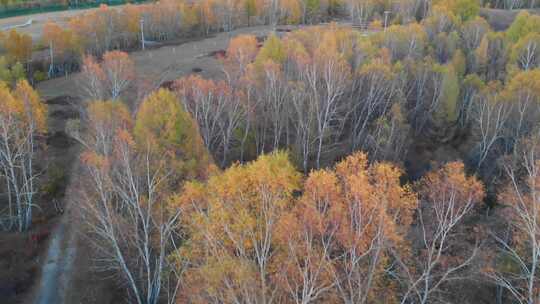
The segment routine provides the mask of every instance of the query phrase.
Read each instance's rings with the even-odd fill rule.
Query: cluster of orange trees
[[[17,81],[25,78],[26,67],[22,63],[26,63],[31,59],[32,45],[32,41],[29,36],[20,34],[15,31],[11,31],[8,33],[0,32],[0,80],[11,84]]]
[[[115,100],[89,102],[86,133],[78,139],[88,147],[83,155],[86,185],[81,206],[108,266],[122,273],[132,298],[137,303],[157,303],[165,298],[178,303],[425,303],[484,299],[535,304],[539,296],[537,265],[540,256],[539,193],[540,64],[537,43],[539,17],[520,14],[507,32],[492,32],[485,20],[475,16],[459,17],[451,10],[438,7],[420,23],[390,26],[384,31],[363,35],[344,25],[316,26],[288,33],[281,38],[271,34],[261,46],[253,35],[233,38],[222,61],[225,79],[213,80],[192,75],[176,80],[169,90],[162,89],[147,96],[132,115],[121,101],[126,87],[115,94],[112,90],[116,81],[134,86],[136,75],[126,53],[108,52],[100,64],[88,57],[83,68],[88,83],[104,89],[101,96],[86,96]],[[410,163],[422,149],[444,150],[465,161],[435,162],[416,173]]]
[[[81,191],[83,199],[80,205],[90,231],[100,249],[103,266],[120,272],[134,302],[141,303],[157,303],[164,297],[176,303],[230,303],[245,302],[268,303],[371,303],[379,301],[395,303],[429,303],[444,299],[456,299],[452,293],[473,273],[488,282],[505,282],[519,293],[519,299],[526,299],[527,281],[536,286],[534,269],[526,279],[511,262],[499,260],[510,256],[483,254],[481,241],[489,236],[477,226],[470,224],[485,197],[484,185],[475,177],[467,174],[462,162],[451,162],[434,169],[414,184],[403,183],[404,171],[392,162],[370,161],[364,152],[354,153],[331,167],[312,171],[306,176],[299,172],[284,151],[261,155],[256,161],[234,165],[222,171],[213,166],[195,122],[184,109],[176,96],[165,90],[159,90],[146,98],[133,118],[126,106],[118,101],[93,101],[88,108],[88,132],[80,139],[87,148],[82,157],[85,170],[85,186]],[[514,254],[528,267],[535,264],[527,250],[531,235],[526,233],[537,216],[535,194],[538,163],[534,163],[526,180],[531,188],[521,189],[517,175],[510,174],[508,186],[500,191],[500,200],[509,206],[508,220],[515,224],[513,237],[523,243],[508,243]],[[529,297],[538,297],[534,288]],[[183,182],[194,178],[202,181]]]
[[[442,295],[442,285],[459,277],[472,262],[477,249],[473,234],[464,245],[453,238],[461,231],[460,224],[485,196],[483,187],[476,177],[467,176],[461,163],[450,163],[428,174],[413,187],[402,184],[403,170],[390,162],[370,162],[365,153],[354,153],[332,167],[313,171],[306,178],[297,170],[284,152],[272,152],[244,165],[236,164],[223,171],[213,166],[195,122],[174,94],[163,89],[147,96],[133,119],[126,106],[117,101],[93,102],[88,107],[88,131],[80,140],[87,148],[82,157],[85,173],[82,208],[90,230],[103,250],[105,266],[118,270],[127,283],[130,296],[138,303],[158,303],[161,295],[168,295],[170,301],[197,303],[275,302],[282,303],[370,303],[377,300],[392,301],[419,301],[426,303]],[[413,246],[407,235],[418,232],[424,233],[424,243]],[[195,178],[206,181],[183,182]]]

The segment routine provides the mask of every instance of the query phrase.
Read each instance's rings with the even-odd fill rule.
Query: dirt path
[[[75,233],[69,228],[68,217],[64,216],[62,220],[58,225],[53,232],[46,258],[41,274],[41,278],[39,281],[39,286],[34,303],[37,304],[47,304],[56,303],[60,304],[64,303],[64,294],[69,281],[69,277],[72,272],[74,258],[76,253],[75,241]]]
[[[33,289],[26,302],[30,304],[59,304],[64,303],[63,298],[69,278],[73,270],[73,261],[76,254],[76,234],[73,228],[71,212],[68,204],[70,199],[70,182],[67,186],[60,204],[66,211],[52,230],[48,243],[48,248],[42,258],[41,263],[42,267]],[[67,120],[78,116],[76,100],[65,97],[60,98],[46,100],[48,105],[48,138],[47,158],[45,162],[51,167],[60,168],[69,178],[74,179],[77,165],[76,161],[80,148],[64,132]],[[45,202],[43,208],[54,209],[53,202]]]

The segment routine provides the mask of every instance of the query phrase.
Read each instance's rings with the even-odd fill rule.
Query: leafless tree
[[[349,304],[358,303],[362,304],[369,303],[369,296],[375,283],[376,277],[380,270],[382,260],[387,244],[387,236],[385,232],[385,219],[381,211],[382,208],[369,208],[363,207],[360,201],[354,202],[349,205],[350,218],[346,233],[351,235],[351,240],[347,241],[342,241],[343,245],[343,252],[337,259],[337,267],[335,279],[337,289],[340,297],[344,303]],[[359,245],[365,241],[366,245]]]
[[[516,59],[519,66],[521,68],[524,70],[534,69],[540,65],[540,41],[537,36],[536,37],[529,39],[525,42],[525,45],[521,46],[521,49],[517,50]]]
[[[302,167],[306,174],[308,171],[310,159],[316,146],[316,128],[315,121],[316,109],[309,99],[303,88],[302,83],[295,84],[291,90],[291,101],[293,105],[293,113],[291,116],[291,123],[295,132],[294,136],[295,140],[294,144],[296,151],[299,155]]]
[[[493,147],[497,141],[503,138],[504,134],[504,128],[506,123],[509,118],[511,107],[509,103],[502,100],[497,96],[496,92],[485,92],[487,93],[476,97],[474,101],[473,109],[475,125],[479,136],[478,147],[478,154],[477,169],[480,169],[483,163],[489,155]]]
[[[429,108],[429,104],[433,104],[437,99],[430,98],[430,84],[433,80],[428,66],[420,64],[416,67],[411,67],[411,72],[407,74],[409,81],[405,89],[405,95],[409,101],[410,105],[408,107],[408,117],[415,134],[419,134],[424,128],[428,121],[431,114],[434,110]],[[435,81],[435,85],[441,81]]]
[[[445,260],[444,252],[448,250],[449,245],[450,235],[457,222],[468,212],[464,209],[456,214],[447,210],[441,210],[437,216],[443,216],[437,219],[438,222],[434,232],[429,232],[430,228],[426,227],[426,221],[427,217],[421,210],[419,216],[421,233],[422,235],[422,250],[425,250],[425,255],[419,258],[423,261],[419,262],[420,270],[416,275],[412,269],[405,270],[407,280],[408,288],[401,301],[402,304],[409,303],[411,301],[423,304],[428,303],[436,294],[444,284],[452,280],[463,279],[461,275],[461,271],[470,266],[472,262],[477,255],[479,248],[476,244],[469,256],[463,260],[451,266],[443,266],[447,263]]]
[[[495,266],[486,273],[495,283],[508,291],[513,299],[518,303],[525,303],[530,304],[537,303],[540,299],[538,280],[538,264],[540,260],[540,223],[540,203],[539,199],[540,181],[540,163],[537,153],[537,146],[523,151],[522,159],[524,171],[523,175],[517,170],[511,166],[505,166],[509,182],[507,188],[500,194],[500,199],[509,209],[508,218],[510,227],[511,237],[493,233],[491,234],[500,246],[500,254],[507,257],[513,266],[512,268]]]
[[[27,129],[13,129],[5,126],[10,123],[1,116],[0,121],[1,134],[0,135],[0,151],[2,171],[2,176],[6,183],[8,203],[8,211],[7,228],[10,229],[15,225],[19,231],[24,231],[30,228],[32,220],[32,209],[36,207],[34,199],[36,192],[36,180],[40,173],[35,171],[33,162],[36,155],[36,146],[34,136],[33,128]]]
[[[188,77],[190,78],[178,80],[175,84],[175,90],[180,96],[185,108],[192,116],[197,121],[202,138],[205,145],[217,158],[221,158],[221,165],[225,166],[232,146],[234,142],[235,132],[240,125],[246,118],[245,106],[242,102],[243,97],[236,93],[223,81],[215,83],[213,80],[207,80],[197,77]]]
[[[316,134],[317,145],[315,155],[315,167],[321,168],[321,159],[323,152],[323,145],[329,142],[335,142],[338,137],[337,131],[341,129],[335,127],[340,125],[340,112],[342,104],[342,97],[345,93],[350,79],[350,72],[346,63],[331,55],[322,53],[315,57],[313,63],[305,65],[300,69],[300,77],[305,84],[305,88],[309,99],[313,104],[315,110]]]
[[[235,142],[235,131],[239,128],[241,124],[247,122],[246,111],[244,105],[240,96],[234,95],[228,95],[226,101],[224,114],[221,118],[221,126],[222,148],[222,166],[225,166],[229,160],[229,156],[231,148]]]
[[[489,24],[483,19],[477,19],[479,20],[473,19],[475,20],[470,20],[466,22],[461,28],[461,36],[463,39],[465,46],[467,50],[475,50],[480,44],[484,36],[489,30]]]
[[[409,136],[411,131],[409,125],[407,124],[405,116],[402,111],[399,103],[395,103],[387,114],[377,119],[375,122],[374,130],[370,132],[368,139],[369,140],[368,147],[372,159],[377,159],[396,162],[399,163],[407,153],[411,140]]]
[[[84,58],[83,65],[81,70],[81,74],[82,78],[80,82],[82,93],[85,97],[91,100],[103,100],[105,97],[105,88],[103,84],[105,76],[101,67],[92,56],[88,56]]]
[[[348,0],[346,4],[347,4],[347,8],[349,12],[349,15],[353,24],[360,25],[367,22],[372,13],[374,8],[372,4],[368,2],[355,0]]]
[[[127,53],[119,51],[112,51],[104,54],[103,57],[102,69],[105,76],[105,83],[104,87],[108,89],[110,97],[114,100],[117,100],[120,96],[131,84],[135,77],[135,69],[134,62],[129,57]]]
[[[337,227],[327,220],[322,222],[320,227],[314,227],[311,221],[302,217],[310,213],[300,212],[297,230],[288,232],[285,238],[285,252],[286,256],[280,272],[280,278],[283,282],[284,288],[294,303],[299,304],[317,303],[317,301],[324,301],[326,294],[332,292],[336,286],[335,274],[332,253],[335,248],[336,240]],[[320,205],[323,212],[328,212],[329,206]]]
[[[512,105],[509,121],[505,127],[505,135],[509,140],[507,141],[509,146],[508,149],[509,151],[519,139],[529,134],[534,128],[540,117],[540,109],[538,106],[538,102],[540,98],[535,90],[525,83],[520,83],[511,91],[511,96],[506,98],[506,102],[510,102]]]
[[[128,54],[120,51],[113,51],[103,54],[103,63],[99,63],[91,56],[85,56],[81,74],[83,78],[81,82],[81,88],[85,96],[91,100],[102,100],[106,98],[118,99],[123,92],[128,88],[135,78],[135,70],[133,61],[130,59]]]
[[[265,8],[266,8],[268,23],[273,29],[275,29],[281,18],[281,13],[279,0],[265,0],[264,3]]]
[[[274,150],[279,148],[286,127],[288,116],[285,112],[288,110],[287,103],[289,97],[288,94],[288,89],[279,66],[272,63],[265,65],[265,66],[262,86],[257,91],[258,105],[262,107],[261,111],[262,111],[260,118],[268,120],[266,124],[265,133],[269,132],[272,139],[270,149]],[[262,144],[261,151],[264,151],[264,140],[260,143]]]
[[[465,177],[462,163],[449,163],[437,172],[429,173],[422,183],[421,200],[417,216],[417,229],[420,236],[420,243],[418,247],[419,255],[412,258],[416,265],[411,268],[406,266],[406,261],[398,257],[399,264],[403,266],[405,281],[408,287],[402,298],[401,303],[430,303],[433,298],[437,296],[444,284],[452,280],[462,278],[463,270],[470,266],[477,254],[479,247],[477,242],[465,257],[449,258],[448,254],[453,246],[452,241],[458,230],[458,226],[469,213],[476,203],[480,202],[484,196],[483,187],[480,182],[473,177]]]
[[[364,68],[359,76],[354,81],[355,86],[352,91],[351,96],[351,111],[350,116],[352,127],[351,136],[352,138],[351,147],[352,152],[358,149],[365,149],[365,141],[370,124],[378,117],[386,114],[392,104],[392,98],[396,95],[398,88],[398,84],[389,73],[390,71],[386,70],[384,66],[379,65]]]

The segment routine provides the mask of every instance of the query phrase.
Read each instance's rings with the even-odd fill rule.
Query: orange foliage
[[[224,60],[224,68],[230,82],[238,80],[245,72],[248,65],[254,61],[258,51],[257,40],[255,36],[247,35],[241,35],[231,39],[226,52],[226,57]]]
[[[7,52],[8,61],[12,63],[19,62],[25,64],[30,61],[32,53],[32,39],[29,35],[22,33],[17,32],[17,31],[13,29],[7,33],[9,34],[0,37],[2,40],[0,43]]]
[[[362,300],[354,294],[359,294],[365,299],[375,295],[375,291],[383,287],[381,280],[389,246],[400,249],[404,234],[412,220],[412,213],[416,205],[416,198],[409,188],[400,185],[401,170],[387,163],[368,164],[366,155],[361,153],[354,154],[338,164],[334,170],[313,171],[304,182],[304,192],[297,201],[292,195],[299,188],[300,177],[282,153],[259,157],[257,161],[244,166],[236,165],[212,177],[206,184],[188,183],[180,197],[174,201],[174,208],[181,208],[188,213],[183,224],[191,238],[178,253],[178,258],[189,260],[193,267],[188,270],[184,279],[189,287],[181,297],[181,301],[204,302],[214,297],[225,303],[234,297],[263,297],[268,293],[275,293],[285,302],[309,302],[316,299],[327,302],[334,302],[340,297],[348,297],[352,300]],[[372,278],[373,284],[367,284],[366,278]]]
[[[430,172],[420,181],[421,186],[420,193],[424,200],[433,205],[432,207],[441,211],[446,210],[451,210],[454,214],[458,214],[471,203],[475,205],[481,202],[484,198],[485,194],[483,185],[475,176],[466,176],[465,169],[463,162],[452,162],[447,164],[438,170]]]
[[[93,150],[107,156],[112,152],[113,142],[116,135],[121,131],[127,131],[132,130],[133,123],[130,113],[126,106],[122,103],[111,101],[92,101],[88,107],[88,121],[87,144],[93,148]]]
[[[135,77],[135,67],[133,62],[127,53],[119,51],[112,51],[104,54],[102,68],[107,80],[107,84],[112,100],[117,99],[124,90],[126,90]]]
[[[400,186],[401,170],[390,164],[380,163],[368,165],[367,156],[362,153],[356,153],[337,164],[335,170],[321,170],[312,172],[304,184],[304,193],[294,211],[294,217],[285,217],[281,224],[281,239],[290,250],[283,264],[287,266],[282,280],[304,291],[313,290],[314,295],[306,295],[305,301],[314,296],[317,290],[326,291],[327,300],[339,296],[346,298],[353,302],[363,303],[369,298],[376,295],[376,291],[384,285],[377,285],[383,273],[384,260],[388,257],[388,245],[401,251],[404,235],[412,221],[412,214],[416,207],[416,195],[407,187]],[[338,290],[326,290],[334,285],[342,285]],[[304,279],[307,274],[312,277],[309,281]],[[343,253],[333,257],[332,252]],[[311,268],[318,269],[319,273],[314,273]],[[369,277],[374,282],[368,285]],[[295,277],[301,281],[294,281]]]
[[[190,240],[181,251],[184,257],[188,259],[193,267],[187,271],[184,279],[189,287],[181,297],[187,301],[198,303],[208,302],[212,297],[226,303],[235,297],[247,300],[251,297],[262,297],[269,296],[274,288],[270,280],[276,270],[272,258],[274,237],[277,221],[291,208],[293,192],[299,188],[300,177],[288,160],[286,153],[273,153],[275,154],[262,156],[256,161],[243,166],[235,164],[224,172],[211,177],[207,184],[188,183],[183,193],[176,203],[184,210],[191,210],[185,218],[185,224],[190,234]]]
[[[71,30],[62,28],[56,23],[49,22],[44,25],[42,36],[43,41],[47,46],[52,47],[55,57],[59,57],[61,58],[70,54],[77,55],[79,54],[81,50],[78,38]],[[54,59],[58,60],[57,58]]]

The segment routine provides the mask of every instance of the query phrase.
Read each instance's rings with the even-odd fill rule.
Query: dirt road
[[[37,304],[65,303],[64,298],[66,287],[69,283],[69,278],[73,270],[73,262],[76,254],[75,239],[75,234],[73,230],[69,228],[68,218],[64,217],[63,219],[55,229],[52,235],[46,257],[39,282],[39,286],[34,303]]]
[[[25,303],[32,304],[40,304],[65,303],[64,295],[73,272],[74,259],[76,255],[76,232],[72,223],[73,219],[68,203],[73,198],[68,184],[63,199],[54,207],[52,202],[45,202],[50,205],[42,207],[56,209],[62,214],[59,222],[51,232],[47,251],[41,258],[42,267],[33,289]],[[64,133],[66,121],[70,118],[76,118],[78,114],[76,100],[67,98],[47,99],[48,109],[48,139],[47,157],[45,161],[50,167],[59,168],[69,177],[73,179],[77,171],[77,159],[80,147]]]

